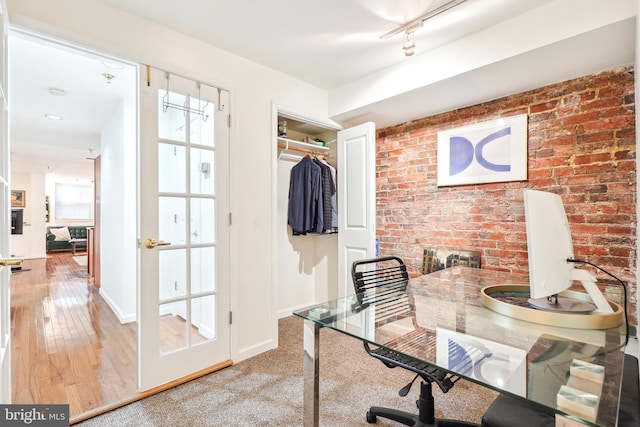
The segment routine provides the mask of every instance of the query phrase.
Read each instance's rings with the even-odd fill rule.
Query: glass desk
[[[485,308],[481,303],[481,289],[487,286],[506,284],[528,284],[528,276],[464,267],[454,267],[409,280],[408,288],[409,315],[382,321],[374,303],[364,308],[359,306],[355,295],[295,311],[295,315],[304,319],[304,426],[317,426],[319,421],[319,333],[321,328],[326,327],[361,340],[399,352],[465,379],[518,398],[535,402],[586,425],[612,427],[616,426],[624,355],[625,325],[605,330],[584,330],[542,325],[508,317]],[[576,390],[575,383],[566,384],[581,372],[604,376],[595,382],[601,387],[597,401],[589,400],[590,393],[583,394],[578,398],[566,390]],[[574,403],[585,406],[572,407],[570,414],[566,408]],[[565,409],[558,409],[558,402],[563,402]]]

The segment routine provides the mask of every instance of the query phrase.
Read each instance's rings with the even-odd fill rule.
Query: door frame
[[[66,46],[79,52],[84,52],[102,57],[131,65],[136,69],[136,103],[135,102],[136,116],[135,122],[136,130],[136,152],[138,157],[135,161],[136,165],[136,174],[138,177],[136,180],[136,199],[139,205],[139,170],[141,159],[139,154],[141,117],[139,96],[140,92],[139,88],[141,84],[139,77],[143,65],[138,62],[133,61],[105,53],[98,49],[94,49],[90,47],[83,47],[73,42],[69,42],[49,35],[36,30],[24,29],[17,27],[13,29],[9,24],[7,27],[8,31],[14,31],[32,36],[36,38],[62,46]],[[8,390],[7,404],[11,398],[10,351],[10,341],[8,357],[9,363],[7,369],[9,374],[0,371],[0,399],[5,397],[1,394],[6,390]],[[136,282],[136,293],[138,293],[141,285],[142,273],[138,258],[135,261],[136,270],[135,274]],[[3,218],[0,218],[0,224],[10,216],[10,203],[8,203],[8,193],[4,194],[0,193],[3,197],[3,202],[8,206],[3,211]],[[227,103],[228,112],[231,112],[232,96],[232,92],[218,83],[215,87],[220,87],[229,93],[229,99]],[[227,182],[223,191],[227,192],[227,197],[231,199],[230,190],[231,173],[229,171]],[[138,360],[138,366],[136,367],[137,377],[138,391],[142,390],[140,379],[140,364]],[[230,352],[232,351],[231,326],[228,326],[228,337],[227,344]],[[225,161],[230,166],[231,152],[231,130],[229,130],[229,149],[228,157]],[[3,150],[8,144],[8,137],[3,134],[0,138],[4,136],[6,139],[0,148],[0,153],[4,152]],[[136,232],[136,239],[140,235],[139,218],[135,226]],[[136,304],[136,321],[139,321],[140,315],[139,309]],[[7,125],[3,128],[0,122],[0,132],[7,133]],[[136,209],[136,218],[140,217],[140,211],[139,206]],[[5,11],[5,0],[0,0],[0,4]],[[230,308],[233,292],[228,296],[229,304]],[[229,259],[226,267],[230,273],[230,267],[231,263]],[[10,310],[6,310],[7,316],[10,316]],[[218,369],[221,367],[217,365],[213,368]],[[0,204],[0,208],[5,208],[3,204]],[[10,322],[8,328],[10,338]],[[7,31],[5,31],[4,35],[6,40]],[[2,15],[0,18],[4,19],[6,15]],[[205,83],[211,86],[215,86],[213,84]],[[8,155],[2,157],[8,159]],[[9,167],[7,173],[11,173]],[[231,253],[227,249],[226,253]],[[136,352],[140,353],[139,348]],[[5,122],[8,123],[8,117]],[[7,54],[3,51],[2,54]],[[1,250],[3,245],[0,245]],[[188,377],[193,379],[193,376]]]
[[[271,227],[273,231],[271,263],[273,267],[271,280],[275,289],[272,295],[272,309],[273,315],[271,327],[274,347],[278,346],[278,319],[279,315],[278,296],[278,285],[281,279],[278,260],[280,256],[278,252],[279,240],[283,231],[279,222],[279,199],[278,194],[286,193],[288,189],[278,187],[280,162],[278,158],[278,118],[288,118],[317,127],[337,132],[338,138],[336,142],[335,154],[337,158],[338,192],[338,216],[341,216],[340,186],[345,176],[344,158],[341,158],[340,135],[358,128],[366,128],[371,131],[366,146],[368,153],[366,172],[370,180],[367,191],[369,199],[368,219],[373,222],[369,230],[370,236],[362,252],[365,253],[357,258],[373,257],[375,252],[375,126],[372,122],[346,129],[327,118],[314,115],[297,109],[272,102],[272,130],[271,134],[272,146],[272,222]],[[341,239],[342,230],[339,229],[336,250],[336,255],[338,259],[338,271],[330,271],[333,277],[329,277],[327,287],[336,284],[336,291],[342,292],[350,282],[350,266],[342,272],[340,258],[343,251],[340,246],[345,244]],[[323,301],[314,301],[318,303]],[[313,298],[317,299],[317,295]]]
[[[139,64],[130,61],[101,51],[97,49],[88,48],[47,34],[39,31],[10,25],[6,26],[5,39],[12,37],[23,37],[27,38],[35,43],[39,43],[46,46],[51,46],[55,49],[60,49],[72,51],[79,56],[87,56],[94,60],[98,58],[105,61],[112,61],[130,66],[135,73],[136,80],[131,90],[131,94],[137,98],[137,77]],[[94,225],[98,225],[99,214],[98,207],[94,205]],[[130,317],[123,318],[121,314],[113,309],[115,315],[121,320],[126,319]],[[134,271],[131,277],[134,282],[138,276],[138,272]],[[134,169],[130,171],[134,178],[138,167],[134,165]],[[137,144],[136,138],[137,130],[133,132],[133,141]],[[134,110],[136,125],[137,129],[138,112]],[[109,300],[103,296],[107,305],[112,306]],[[5,383],[4,378],[0,378],[2,381],[0,386],[4,386]],[[131,234],[131,240],[135,244],[134,234]],[[131,225],[135,228],[135,221],[131,221]],[[11,376],[10,374],[7,381],[11,382]],[[3,7],[6,0],[1,0]],[[5,120],[9,123],[9,117]],[[123,396],[123,398],[127,398],[131,396]],[[123,140],[122,145],[126,144]],[[96,270],[99,272],[99,266]]]
[[[343,129],[343,127],[329,119],[308,113],[298,109],[272,101],[271,150],[272,166],[271,181],[272,206],[271,212],[272,224],[271,222],[272,236],[271,265],[273,266],[271,280],[273,287],[271,306],[272,317],[271,326],[272,348],[278,347],[278,294],[277,287],[279,282],[278,251],[278,193],[288,189],[278,188],[278,117],[285,117],[336,132]]]
[[[6,12],[6,0],[0,0],[0,11],[1,35],[2,39],[0,43],[0,93],[2,108],[0,119],[0,197],[2,197],[0,204],[0,260],[4,257],[10,257],[10,236],[11,212],[10,193],[11,189],[10,182],[9,139],[8,118],[9,120],[8,103],[6,98],[8,81],[7,74],[8,66],[7,41],[8,35],[7,30],[8,18]],[[0,267],[0,404],[6,404],[11,403],[11,392],[12,388],[11,373],[12,356],[11,351],[11,319],[10,282],[11,266]]]

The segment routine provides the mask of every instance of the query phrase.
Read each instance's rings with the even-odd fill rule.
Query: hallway
[[[71,253],[51,254],[47,258],[24,260],[23,270],[11,275],[12,383],[12,403],[69,403],[71,418],[88,411],[129,398],[136,394],[136,322],[122,325],[99,294],[99,290],[88,283],[86,267],[77,263]]]

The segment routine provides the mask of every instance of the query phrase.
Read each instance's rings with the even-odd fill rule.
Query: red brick
[[[550,100],[543,103],[533,105],[529,106],[529,113],[532,114],[545,111],[554,110],[558,107],[559,103],[559,100]]]
[[[588,111],[590,112],[585,112],[578,114],[567,116],[562,118],[560,123],[564,126],[568,126],[578,124],[583,124],[587,122],[591,122],[596,120],[600,117],[598,111]]]
[[[600,154],[595,154],[583,155],[575,156],[573,163],[577,165],[581,165],[602,162],[607,162],[611,160],[611,155],[608,153],[598,153]]]

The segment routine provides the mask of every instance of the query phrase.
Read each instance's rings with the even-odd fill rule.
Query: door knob
[[[171,245],[171,242],[161,241],[156,241],[155,239],[151,238],[147,238],[145,241],[145,246],[150,249],[154,248],[158,246],[162,246]]]
[[[0,266],[21,266],[23,261],[22,259],[18,258],[11,258],[9,259],[0,259]]]

